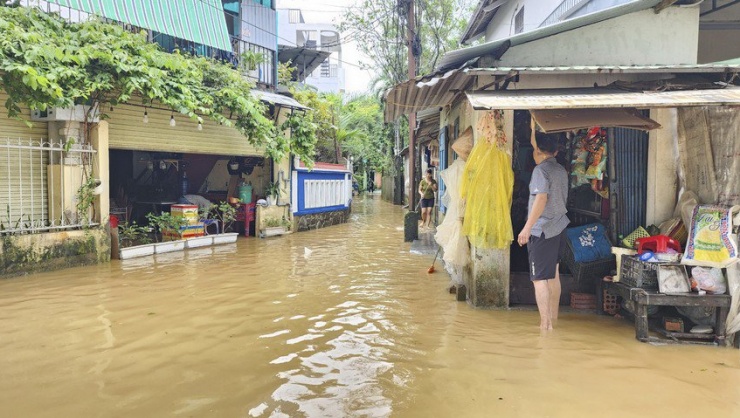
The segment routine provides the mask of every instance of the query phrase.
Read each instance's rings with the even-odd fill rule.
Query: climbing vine
[[[271,119],[267,115],[267,107],[249,93],[254,85],[228,65],[206,58],[165,52],[157,45],[148,42],[144,33],[130,33],[119,26],[93,19],[80,23],[68,22],[56,15],[44,13],[35,8],[25,7],[14,8],[0,7],[0,89],[9,96],[5,103],[9,117],[20,118],[22,106],[40,110],[50,107],[70,107],[76,104],[94,104],[99,109],[140,99],[151,105],[162,105],[194,119],[209,118],[224,125],[236,127],[254,146],[263,147],[270,158],[283,159],[289,151],[293,151],[305,161],[312,161],[311,146],[303,141],[293,146],[290,138],[282,138]]]

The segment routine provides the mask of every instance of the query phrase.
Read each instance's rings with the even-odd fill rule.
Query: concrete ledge
[[[0,236],[0,277],[11,277],[61,269],[78,266],[89,265],[110,261],[110,236],[108,230],[104,228],[85,230],[22,235]]]
[[[296,229],[299,232],[322,228],[330,226],[337,225],[348,222],[350,214],[350,209],[334,211],[297,216],[299,215],[294,216],[294,221]]]

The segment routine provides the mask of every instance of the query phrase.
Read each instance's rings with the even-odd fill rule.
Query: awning
[[[289,62],[294,69],[293,76],[293,81],[297,81],[302,82],[320,65],[331,55],[331,51],[324,51],[308,48],[279,46],[278,59],[279,63],[285,63]]]
[[[294,99],[283,95],[273,93],[260,90],[252,90],[251,92],[253,96],[260,100],[264,102],[270,103],[279,106],[294,109],[307,110],[311,109],[308,107],[304,106]]]
[[[440,127],[440,108],[434,108],[418,113],[417,116],[418,127],[416,131],[416,137],[420,145],[438,139]]]
[[[459,70],[452,70],[444,73],[436,73],[429,76],[424,76],[398,84],[386,93],[385,98],[386,103],[384,117],[386,122],[390,122],[403,115],[408,114],[435,107],[443,107],[450,103],[459,94],[472,87],[476,77],[468,76]]]
[[[607,88],[575,89],[510,90],[489,91],[466,93],[468,98],[474,109],[478,110],[497,109],[517,109],[522,110],[555,109],[612,108],[626,107],[633,108],[664,108],[690,106],[721,105],[740,105],[740,87],[730,87],[722,89],[669,91],[659,92],[632,92]]]
[[[227,30],[223,6],[221,0],[175,1],[168,0],[48,0],[49,2],[103,17],[120,22],[126,23],[225,51],[232,51],[229,35]]]
[[[568,109],[546,110],[531,110],[532,116],[540,127],[546,132],[561,132],[588,128],[596,126],[605,127],[617,127],[644,130],[658,129],[662,126],[651,119],[640,114],[636,109],[624,108],[599,108],[597,109]]]

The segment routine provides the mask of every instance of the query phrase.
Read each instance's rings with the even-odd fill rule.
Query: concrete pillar
[[[510,248],[500,249],[484,249],[471,247],[471,263],[465,270],[463,274],[469,294],[470,303],[477,307],[509,308],[510,267]],[[504,151],[511,155],[513,147],[513,111],[504,111],[504,132],[507,140],[503,147]],[[474,142],[485,140],[484,136],[485,128],[484,124],[479,123],[488,111],[473,111],[471,123],[474,128]],[[515,237],[518,231],[514,231]]]
[[[663,128],[651,131],[649,135],[647,197],[646,222],[647,226],[653,224],[658,225],[662,222],[671,218],[676,204],[678,186],[677,163],[673,150],[677,135],[677,110],[673,109],[651,109],[650,117],[660,124]]]
[[[90,141],[93,148],[97,151],[96,162],[93,166],[93,177],[101,180],[101,193],[96,196],[94,204],[95,210],[94,219],[103,224],[108,221],[110,212],[110,180],[109,151],[109,124],[105,121],[100,121],[91,131],[91,136]]]

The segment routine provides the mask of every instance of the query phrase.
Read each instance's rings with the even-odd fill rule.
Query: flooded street
[[[162,417],[166,416],[263,417],[537,417],[740,416],[740,354],[737,350],[691,346],[654,346],[637,342],[628,321],[585,314],[565,313],[553,334],[540,336],[537,312],[475,310],[447,293],[448,278],[445,273],[426,274],[432,257],[412,255],[402,239],[402,209],[376,199],[356,201],[350,224],[273,239],[240,239],[236,246],[222,246],[0,281],[0,417]]]

